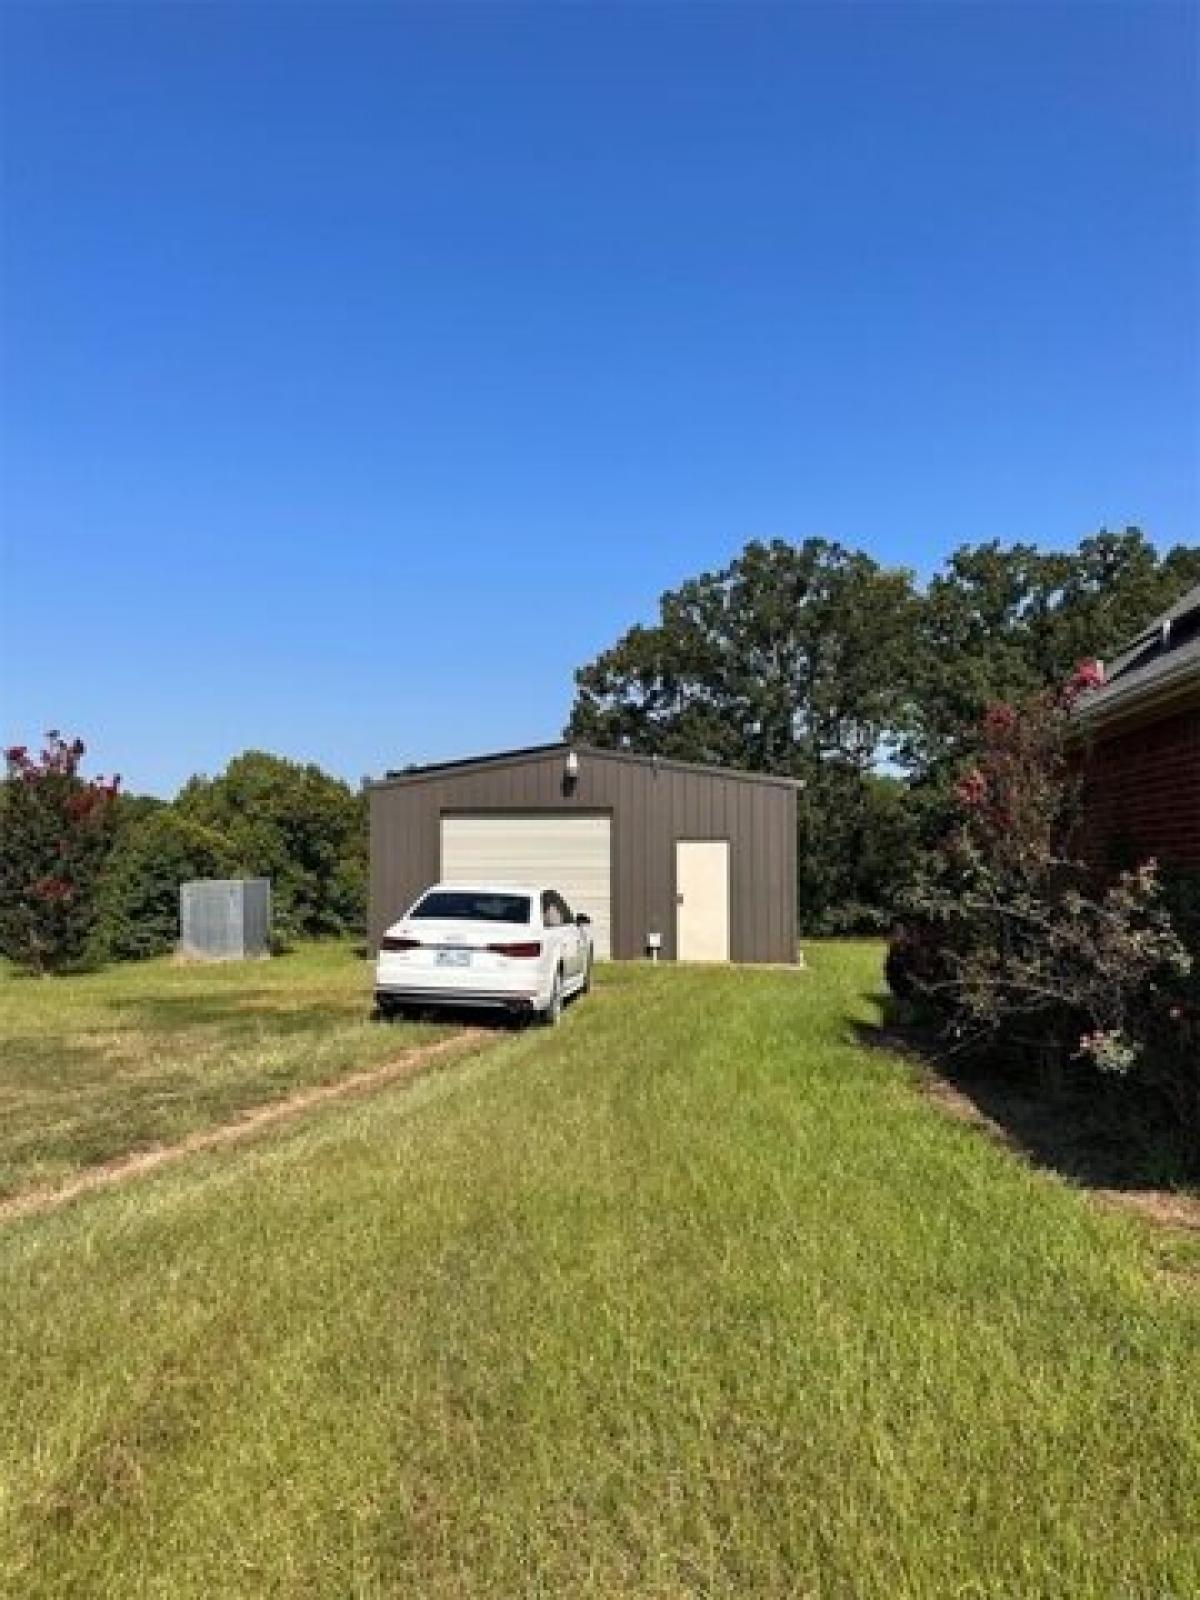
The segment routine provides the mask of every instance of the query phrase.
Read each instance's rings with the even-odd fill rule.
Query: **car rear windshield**
[[[471,921],[528,924],[531,917],[530,897],[482,891],[459,890],[455,891],[437,891],[427,894],[410,912],[411,919],[463,920]]]

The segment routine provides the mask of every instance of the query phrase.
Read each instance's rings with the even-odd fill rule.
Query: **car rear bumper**
[[[481,1009],[504,1009],[512,1012],[527,1013],[536,1009],[536,996],[530,993],[518,993],[510,989],[495,990],[481,989],[451,989],[447,987],[377,984],[375,992],[376,1005],[383,1009],[405,1005],[433,1007]]]

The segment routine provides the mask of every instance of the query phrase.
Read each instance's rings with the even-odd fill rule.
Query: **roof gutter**
[[[1147,711],[1158,718],[1200,703],[1200,661],[1194,665],[1190,664],[1179,675],[1167,676],[1149,684],[1133,682],[1126,687],[1118,685],[1079,702],[1072,716],[1083,735],[1137,718],[1141,719]]]

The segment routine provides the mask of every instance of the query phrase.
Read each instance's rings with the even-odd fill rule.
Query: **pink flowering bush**
[[[1163,903],[1157,868],[1152,860],[1108,883],[1095,880],[1072,848],[1078,834],[1077,791],[1065,740],[1074,699],[1103,681],[1095,664],[1084,664],[1062,692],[990,709],[982,724],[976,761],[953,788],[951,822],[940,848],[907,896],[907,917],[891,943],[888,981],[914,1017],[934,1025],[951,1053],[989,1057],[1013,1065],[1032,1062],[1056,1076],[1070,1070],[1121,1079],[1161,1073],[1164,1036],[1182,1033],[1181,999],[1192,959]]]
[[[66,740],[53,729],[38,756],[19,744],[5,751],[7,775],[0,789],[0,952],[24,969],[40,973],[72,965],[83,959],[95,921],[99,878],[111,847],[119,779],[85,779],[78,770],[86,749],[80,739]]]

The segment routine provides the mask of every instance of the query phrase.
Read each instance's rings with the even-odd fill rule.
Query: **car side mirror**
[[[578,926],[585,927],[590,926],[592,919],[585,913],[581,912],[577,914],[575,919]]]

